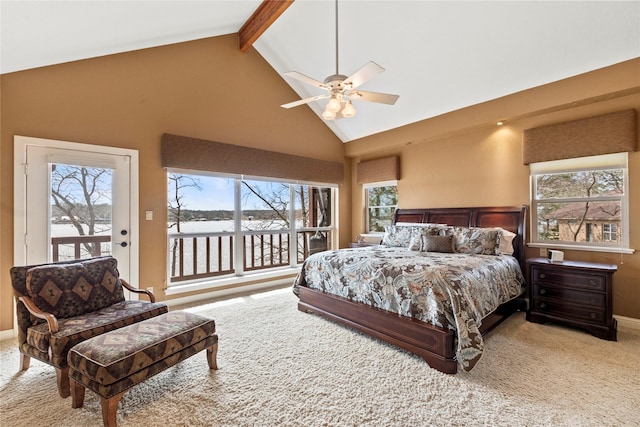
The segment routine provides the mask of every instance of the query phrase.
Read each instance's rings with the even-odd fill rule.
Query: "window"
[[[532,190],[533,244],[540,246],[562,246],[595,250],[617,250],[628,249],[628,192],[627,153],[621,153],[530,164]]]
[[[395,181],[392,182],[376,183],[364,185],[367,218],[366,219],[366,232],[384,232],[384,226],[392,224],[395,211],[398,203],[397,189],[397,185]]]
[[[250,178],[195,173],[173,170],[168,172],[168,191],[169,287],[186,283],[203,282],[218,278],[230,278],[249,275],[254,273],[294,267],[312,253],[330,248],[333,240],[333,212],[334,188],[321,185],[292,183],[261,178]]]
[[[603,235],[602,239],[606,242],[619,242],[618,225],[614,223],[604,223],[602,226],[602,231]]]

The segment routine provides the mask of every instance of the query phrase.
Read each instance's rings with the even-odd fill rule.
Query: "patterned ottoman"
[[[207,359],[210,369],[218,369],[216,360],[218,343],[218,337],[215,333],[215,320],[187,312],[174,311],[91,338],[73,347],[68,354],[69,373],[73,408],[79,408],[83,406],[85,386],[100,396],[104,426],[116,426],[116,414],[118,403],[128,389],[203,350],[207,349]]]

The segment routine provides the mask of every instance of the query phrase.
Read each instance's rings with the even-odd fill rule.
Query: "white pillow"
[[[499,227],[496,228],[503,232],[500,239],[499,248],[499,253],[507,255],[513,255],[514,252],[513,241],[517,234]]]

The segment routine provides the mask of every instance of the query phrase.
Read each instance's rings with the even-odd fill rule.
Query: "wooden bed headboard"
[[[406,222],[413,223],[426,223],[445,224],[455,226],[491,228],[489,227],[501,227],[517,234],[513,241],[514,251],[513,256],[518,259],[523,273],[525,269],[526,220],[529,206],[497,207],[446,208],[404,209],[395,209],[394,224]]]

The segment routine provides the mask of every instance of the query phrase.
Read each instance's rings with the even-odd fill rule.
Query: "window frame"
[[[531,241],[527,246],[532,247],[559,249],[633,254],[635,250],[629,247],[629,187],[628,164],[628,153],[618,153],[534,163],[530,163],[530,199]],[[622,230],[620,242],[573,242],[565,240],[559,241],[539,239],[537,228],[538,222],[538,205],[543,203],[556,202],[562,202],[567,203],[586,200],[595,201],[619,201],[621,205],[620,219],[620,226]],[[598,170],[610,170],[613,169],[621,169],[623,173],[624,194],[617,196],[603,196],[598,198],[576,197],[545,199],[537,199],[536,176],[546,174],[584,172]]]
[[[370,219],[370,210],[373,208],[382,208],[389,207],[393,208],[393,212],[391,219],[393,222],[393,217],[398,207],[398,200],[396,200],[396,204],[392,206],[391,205],[377,206],[369,206],[369,190],[373,188],[385,187],[389,187],[393,186],[396,187],[396,194],[398,189],[398,180],[391,180],[389,181],[385,181],[375,182],[363,184],[363,190],[362,194],[364,199],[363,206],[364,204],[365,218],[365,234],[372,235],[381,235],[385,233],[382,231],[372,231],[369,229]]]

